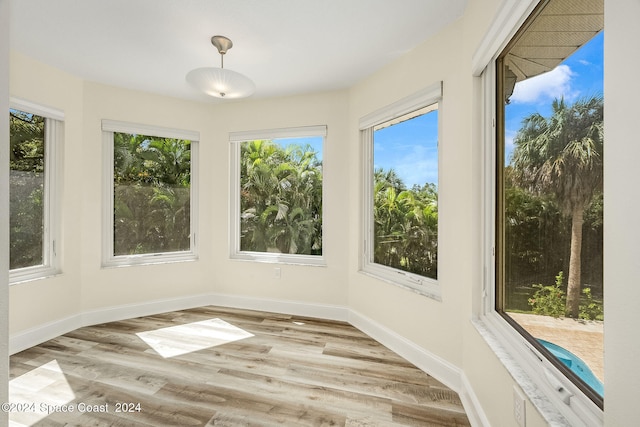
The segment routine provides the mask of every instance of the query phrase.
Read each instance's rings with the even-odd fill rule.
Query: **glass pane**
[[[603,44],[604,32],[597,29],[583,41],[582,47],[546,72],[524,77],[518,67],[518,57],[540,38],[538,21],[555,12],[546,9],[502,56],[501,84],[504,89],[504,130],[502,184],[502,198],[504,221],[498,226],[502,231],[502,291],[501,308],[558,360],[600,396],[604,396],[603,375],[603,186]],[[578,37],[567,29],[555,28],[559,35],[553,36],[553,41],[562,39],[562,31],[567,31],[567,37]],[[551,1],[547,7],[560,7],[563,2]],[[581,10],[574,10],[574,15],[580,15]],[[547,44],[546,49],[552,49],[554,45]]]
[[[438,113],[435,105],[422,111],[393,120],[374,128],[374,189],[373,193],[374,235],[373,262],[434,279],[437,278],[438,216],[437,202],[438,198]]]
[[[190,201],[191,141],[121,133],[114,133],[114,256],[125,255],[173,252],[190,250]]]
[[[11,109],[10,114],[10,269],[15,269],[43,265],[44,261],[43,250],[44,244],[45,172],[45,119],[37,115]]]
[[[241,195],[240,200],[240,251],[246,251],[314,255],[322,255],[322,151],[323,137],[245,141],[241,143],[240,174]]]

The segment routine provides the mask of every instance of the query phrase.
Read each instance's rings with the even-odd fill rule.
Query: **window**
[[[103,120],[103,129],[105,152],[105,196],[105,231],[103,265],[108,266],[117,266],[191,260],[196,258],[196,187],[196,174],[198,133],[194,132],[153,127]]]
[[[326,134],[326,126],[305,127],[231,133],[232,153],[232,213],[231,258],[270,262],[312,264],[323,264],[322,224],[323,200],[323,176],[322,161],[323,145]]]
[[[399,285],[407,287],[439,300],[439,290],[437,284],[438,226],[438,140],[439,104],[442,94],[442,84],[438,83],[420,92],[362,118],[360,124],[364,154],[364,230],[362,271]]]
[[[64,117],[61,112],[12,98],[9,114],[10,125],[10,282],[14,283],[52,275],[59,271],[57,252],[58,232],[57,193],[57,173],[56,150],[62,138],[62,121]]]
[[[487,138],[495,141],[492,153],[487,155],[487,203],[488,255],[487,282],[484,319],[536,386],[570,424],[601,425],[604,398],[603,369],[603,314],[602,231],[604,137],[603,132],[603,40],[604,36],[603,1],[574,2],[567,0],[549,0],[532,3],[514,36],[508,36],[484,72],[487,107]]]

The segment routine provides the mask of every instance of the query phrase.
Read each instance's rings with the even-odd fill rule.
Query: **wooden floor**
[[[352,326],[345,323],[262,312],[214,307],[202,307],[81,328],[10,357],[10,375],[11,425],[64,426],[345,426],[468,426],[469,422],[457,394]]]

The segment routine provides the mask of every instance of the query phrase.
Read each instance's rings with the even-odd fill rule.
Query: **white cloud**
[[[511,130],[509,129],[505,129],[505,143],[504,141],[505,146],[504,151],[505,149],[505,160],[508,164],[511,160],[511,156],[515,147],[514,141],[516,134],[517,136],[517,131]]]
[[[547,102],[556,98],[563,98],[568,101],[575,99],[578,95],[578,91],[572,89],[571,84],[571,79],[574,74],[568,65],[560,65],[550,71],[520,82],[516,86],[510,100],[515,103],[534,103]]]
[[[406,152],[395,161],[395,169],[406,185],[410,188],[415,184],[420,185],[427,183],[438,183],[438,165],[437,150],[436,146],[430,147],[419,145],[408,145],[404,147]]]

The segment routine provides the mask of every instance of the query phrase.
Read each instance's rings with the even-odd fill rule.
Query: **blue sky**
[[[421,186],[427,183],[438,184],[438,156],[437,152],[438,142],[438,111],[436,110],[428,113],[377,131],[374,135],[374,168],[394,169],[409,189],[416,184]]]
[[[511,103],[506,106],[506,159],[508,160],[513,149],[513,139],[520,128],[523,118],[536,111],[546,117],[550,114],[552,99],[564,97],[566,102],[571,103],[582,97],[603,93],[603,45],[604,33],[601,32],[560,65],[551,71],[518,83],[511,98]],[[437,111],[375,132],[374,155],[374,167],[388,169],[393,168],[409,188],[415,184],[421,185],[428,182],[437,184],[438,165],[437,160]]]
[[[274,139],[273,142],[279,145],[284,148],[290,145],[298,145],[304,147],[310,145],[317,154],[316,157],[321,161],[323,157],[323,138],[319,136],[315,137],[308,137],[286,138],[282,138]]]
[[[505,119],[506,127],[505,138],[506,162],[508,162],[513,149],[513,140],[521,126],[523,119],[532,113],[537,112],[546,117],[550,116],[552,100],[564,97],[565,101],[570,104],[581,98],[603,93],[603,48],[604,32],[601,32],[566,60],[551,71],[518,83],[511,97],[511,103],[505,107]]]
[[[506,106],[506,134],[505,148],[507,162],[513,149],[513,140],[524,118],[532,113],[537,112],[546,117],[550,115],[552,99],[564,97],[566,102],[572,103],[581,98],[603,93],[603,47],[604,33],[602,32],[553,70],[518,83],[511,97],[511,103]],[[374,136],[374,168],[382,167],[387,170],[393,168],[409,188],[415,184],[420,185],[427,183],[437,184],[438,170],[438,110],[377,131]],[[294,143],[302,145],[311,144],[322,159],[322,138],[297,138],[277,140],[282,146]]]

